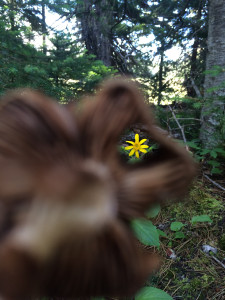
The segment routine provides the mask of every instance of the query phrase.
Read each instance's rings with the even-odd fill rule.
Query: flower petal
[[[135,150],[133,149],[132,149],[129,154],[129,156],[132,156],[134,154]]]
[[[133,149],[133,146],[127,146],[123,149],[128,150]]]
[[[126,143],[130,143],[130,144],[134,145],[134,142],[130,141],[126,141]]]
[[[149,147],[148,145],[140,145],[140,149],[146,148],[150,148]]]
[[[143,149],[139,148],[141,149],[138,150],[144,153],[147,153],[147,151]]]
[[[139,143],[139,134],[136,134],[135,137],[135,142],[138,143]]]
[[[136,150],[135,154],[138,159],[139,157],[139,152],[137,151]]]
[[[148,140],[146,139],[142,139],[139,144],[141,145],[142,144],[146,141]]]

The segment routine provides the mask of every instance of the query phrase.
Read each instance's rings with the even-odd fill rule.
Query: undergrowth
[[[225,259],[225,249],[224,245],[225,229],[225,210],[222,195],[213,195],[210,189],[204,186],[204,182],[197,181],[190,192],[190,197],[184,202],[171,205],[162,209],[159,215],[155,218],[154,223],[157,227],[160,226],[167,235],[161,238],[161,243],[160,252],[164,259],[160,270],[148,283],[164,290],[175,299],[181,299],[186,300],[190,299],[207,300],[221,300],[225,298],[225,271],[211,256],[203,252],[202,246],[206,244],[215,247],[218,251],[214,256],[224,263]],[[174,233],[170,228],[171,222],[178,221],[183,223],[182,231],[185,237],[180,239],[174,239]],[[190,222],[191,218],[196,215],[209,215],[213,222],[206,222],[194,224]],[[174,251],[176,258],[172,259],[168,257],[168,248]]]

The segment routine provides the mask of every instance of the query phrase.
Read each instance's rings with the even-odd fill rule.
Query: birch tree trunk
[[[202,125],[200,133],[200,138],[205,148],[211,149],[224,143],[225,137],[225,118],[224,114],[225,108],[225,0],[211,0],[209,8],[209,17],[208,40],[208,49],[206,65],[206,70],[215,70],[206,74],[205,79],[204,93],[205,103],[203,108],[201,117],[202,119]]]

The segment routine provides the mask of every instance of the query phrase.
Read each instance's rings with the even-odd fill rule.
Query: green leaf
[[[221,148],[215,148],[214,150],[217,152],[223,154],[221,155],[225,155],[225,150],[224,150]]]
[[[135,297],[135,300],[173,300],[173,298],[165,292],[162,290],[152,287],[144,287],[139,291]]]
[[[198,222],[213,222],[209,216],[207,215],[199,215],[197,216],[193,216],[191,220],[191,223],[194,224]]]
[[[197,144],[192,141],[188,142],[187,141],[187,145],[192,148],[196,149],[200,149],[200,148]]]
[[[146,216],[150,218],[152,218],[156,217],[159,213],[161,209],[160,205],[158,204],[155,205],[146,212]]]
[[[14,75],[18,73],[18,70],[16,68],[12,67],[11,66],[8,70],[9,74],[13,74]]]
[[[178,231],[184,226],[186,225],[181,222],[172,222],[170,226],[170,229],[173,231]]]
[[[151,221],[144,219],[136,219],[131,221],[131,228],[133,229],[134,233],[139,240],[139,241],[145,245],[154,246],[159,246],[160,244],[159,239],[159,235],[156,228],[152,223]]]
[[[166,237],[167,237],[166,233],[159,229],[157,229],[157,231],[159,235],[159,236]]]
[[[217,156],[217,152],[213,150],[210,152],[210,155],[214,158],[218,157]]]
[[[209,153],[211,151],[207,149],[204,149],[201,151],[201,155],[204,155]]]
[[[222,174],[223,171],[221,169],[217,168],[213,168],[211,171],[212,174]]]
[[[203,103],[197,102],[193,104],[193,108],[197,109],[201,108],[202,104]]]
[[[168,247],[172,248],[173,244],[171,240],[168,244]]]
[[[209,164],[215,167],[219,167],[220,165],[220,163],[214,160],[209,160],[208,163]]]
[[[174,238],[177,239],[181,239],[186,238],[186,237],[183,232],[179,231],[177,233],[176,231]]]

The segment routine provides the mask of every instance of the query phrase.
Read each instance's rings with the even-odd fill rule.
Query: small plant
[[[196,141],[192,141],[187,143],[189,147],[193,149],[194,151],[194,156],[198,162],[204,162],[208,164],[211,174],[222,174],[223,170],[222,169],[221,163],[219,159],[219,157],[225,157],[225,150],[222,148],[216,147],[218,148],[210,149],[205,149],[201,147],[198,140]]]
[[[183,226],[184,226],[186,225],[181,222],[172,222],[170,228],[171,230],[176,232],[180,230]]]
[[[131,222],[131,226],[135,235],[142,244],[149,246],[155,246],[159,247],[160,243],[159,242],[159,234],[155,226],[153,225],[151,221],[144,219],[136,219]]]
[[[182,239],[186,237],[182,231],[179,231],[186,225],[181,222],[172,222],[170,226],[171,231],[174,231],[175,232],[174,237],[174,239]]]
[[[211,223],[213,222],[209,216],[207,215],[200,215],[198,216],[193,216],[191,220],[191,223],[194,224],[200,222],[207,222]]]
[[[149,218],[155,218],[159,213],[161,209],[160,205],[158,204],[155,205],[150,209],[146,212],[146,216]]]
[[[156,287],[145,287],[141,289],[135,297],[135,300],[173,300],[173,298],[165,292],[163,290],[155,288]]]

